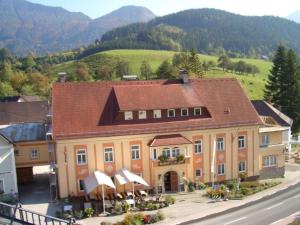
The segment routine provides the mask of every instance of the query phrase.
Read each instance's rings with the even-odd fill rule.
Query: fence
[[[21,207],[21,204],[16,205],[12,205],[1,202],[0,203],[0,217],[2,217],[8,219],[12,221],[19,222],[20,224],[24,224],[45,225],[74,225],[76,220],[72,219],[68,220],[64,220],[35,212],[28,210],[25,209]]]

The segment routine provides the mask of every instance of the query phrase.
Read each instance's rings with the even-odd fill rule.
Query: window
[[[84,181],[80,179],[79,181],[78,179],[78,190],[81,192],[83,192],[85,189]]]
[[[103,158],[105,158],[105,162],[113,162],[113,149],[111,148],[106,148],[105,147],[104,152],[105,157]]]
[[[161,110],[154,110],[153,112],[154,118],[161,118]]]
[[[244,136],[239,136],[238,139],[238,149],[244,149],[246,146],[246,137]]]
[[[277,160],[276,156],[272,155],[273,156],[268,156],[264,157],[263,162],[263,166],[266,167],[273,167],[277,165]]]
[[[172,150],[172,157],[175,158],[180,155],[180,149],[178,147],[174,147]]]
[[[196,177],[201,177],[202,175],[202,169],[196,169],[195,172]]]
[[[202,115],[202,111],[201,108],[194,108],[194,114],[195,116]]]
[[[4,193],[5,191],[4,184],[4,180],[0,180],[0,194]]]
[[[181,116],[188,116],[188,110],[186,107],[185,109],[181,109]]]
[[[224,150],[224,138],[223,137],[221,138],[217,138],[217,150],[222,151]]]
[[[246,161],[242,161],[240,162],[239,163],[238,168],[239,172],[245,172],[246,170]]]
[[[77,160],[77,165],[82,165],[86,164],[86,150],[82,149],[84,150],[77,150],[77,154],[76,152],[77,158],[76,156]]]
[[[170,149],[168,148],[164,148],[162,152],[162,155],[168,157],[166,158],[170,158]]]
[[[168,109],[168,117],[175,117],[175,109]]]
[[[202,141],[200,140],[198,140],[194,142],[194,146],[195,154],[201,153],[202,151]]]
[[[145,111],[139,111],[139,119],[146,119],[147,117],[147,112]]]
[[[157,158],[157,150],[155,149],[153,149],[153,159],[156,160]]]
[[[37,149],[31,149],[31,159],[38,159],[39,156],[38,151]]]
[[[269,136],[267,135],[263,135],[262,138],[262,145],[264,146],[268,146],[269,144]]]
[[[225,173],[225,164],[219,164],[218,167],[218,175],[224,175]]]
[[[140,146],[138,145],[135,145],[131,146],[131,155],[133,160],[141,159],[140,158]]]
[[[133,112],[132,111],[128,111],[124,113],[125,119],[126,120],[133,120]]]

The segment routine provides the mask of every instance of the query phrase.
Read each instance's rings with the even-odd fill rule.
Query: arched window
[[[172,150],[172,157],[175,158],[179,155],[180,155],[180,149],[178,147],[174,147]]]

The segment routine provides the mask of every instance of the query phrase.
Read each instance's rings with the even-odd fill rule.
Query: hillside
[[[299,10],[297,11],[296,11],[287,16],[287,18],[298,23],[300,23],[300,10]]]
[[[100,39],[102,34],[113,28],[137,22],[146,22],[155,17],[154,13],[143,7],[129,6],[123,7],[97,19],[93,20],[82,13],[70,12],[60,7],[50,7],[32,3],[22,0],[0,0],[0,48],[4,47],[9,49],[12,52],[20,56],[25,55],[31,52],[38,54],[45,54],[49,52],[53,52],[75,48],[92,43],[96,39]]]
[[[271,55],[280,43],[294,49],[299,53],[300,51],[300,24],[296,23],[284,18],[269,16],[243,16],[216,9],[192,9],[160,17],[158,17],[146,23],[133,24],[110,31],[102,36],[103,43],[95,48],[87,50],[85,55],[98,52],[102,50],[117,49],[130,49],[134,48],[139,49],[145,48],[150,49],[178,50],[194,48],[201,52],[212,54],[221,54],[224,50],[230,53],[237,52],[241,55],[246,55],[250,57],[259,57],[263,55]]]
[[[173,56],[176,52],[168,51],[140,50],[112,50],[95,54],[80,60],[82,62],[84,62],[88,65],[90,73],[94,74],[102,66],[106,64],[110,64],[115,62],[119,59],[129,62],[130,71],[134,74],[140,75],[140,66],[143,60],[145,60],[150,63],[152,70],[155,71],[161,63],[163,61],[167,59],[171,60]],[[251,99],[261,99],[263,96],[263,91],[264,87],[267,77],[269,71],[271,67],[271,62],[266,61],[262,60],[252,59],[241,59],[243,60],[248,63],[255,65],[260,69],[260,73],[255,75],[239,75],[228,72],[224,72],[219,68],[213,68],[212,70],[208,71],[205,77],[209,78],[214,77],[234,77],[238,79]],[[64,71],[70,74],[74,74],[75,72],[77,62],[73,61],[57,65],[51,69],[53,77],[59,72]],[[201,61],[207,61],[211,60],[217,62],[218,57],[199,54]],[[234,61],[238,61],[239,59],[231,59]]]

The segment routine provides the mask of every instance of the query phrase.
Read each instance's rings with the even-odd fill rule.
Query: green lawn
[[[101,66],[105,64],[109,64],[116,60],[121,59],[129,62],[131,73],[139,75],[140,73],[140,66],[142,61],[145,60],[149,63],[153,71],[155,71],[161,63],[163,61],[167,59],[171,60],[173,56],[176,52],[170,51],[146,50],[112,50],[98,53],[87,57],[80,60],[88,64],[87,65],[92,73],[98,70]],[[228,72],[223,72],[220,68],[215,68],[207,73],[205,76],[206,78],[229,77],[234,77],[238,79],[246,92],[251,99],[261,99],[263,96],[263,92],[266,80],[270,69],[273,63],[267,61],[255,59],[231,59],[234,61],[243,60],[247,63],[255,65],[260,69],[260,73],[255,75],[239,75]],[[52,70],[53,75],[59,72],[64,71],[70,74],[74,73],[75,69],[75,61],[64,63],[54,66]],[[203,55],[199,54],[200,60],[205,60],[207,61],[212,60],[217,62],[218,57],[214,56]]]

